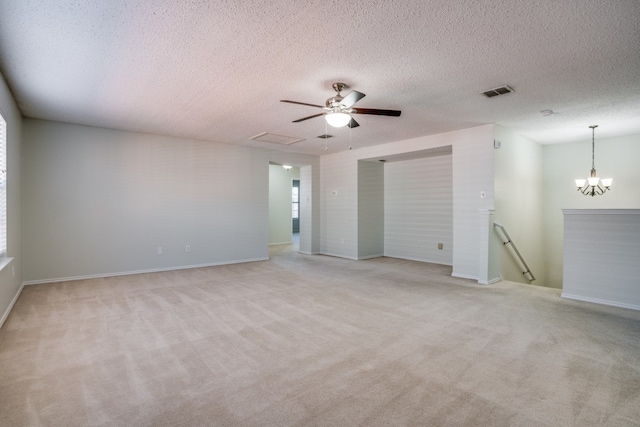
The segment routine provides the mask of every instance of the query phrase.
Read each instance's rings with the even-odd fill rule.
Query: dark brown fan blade
[[[299,119],[293,121],[293,123],[297,123],[303,121],[316,117],[324,115],[326,113],[320,113],[313,115]]]
[[[289,103],[302,105],[316,107],[320,108],[324,108],[323,106],[314,104],[300,102],[288,100],[280,100],[280,102],[284,102]]]
[[[352,117],[349,123],[348,122],[348,127],[351,128],[359,127],[360,126]]]
[[[401,111],[397,110],[372,109],[366,108],[353,108],[351,113],[362,114],[379,115],[388,116],[392,116],[397,117],[401,115]]]
[[[340,102],[345,108],[349,108],[365,96],[366,95],[357,91],[352,91],[344,97]]]

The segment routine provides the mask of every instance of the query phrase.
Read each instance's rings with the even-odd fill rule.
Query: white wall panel
[[[453,195],[452,172],[452,155],[448,155],[394,162],[385,164],[384,237],[384,254],[388,256],[452,265],[453,243]],[[438,250],[438,243],[443,243],[443,250]]]
[[[563,297],[640,310],[640,209],[564,209],[564,258]]]
[[[354,259],[358,258],[358,236],[357,229],[358,225],[357,177],[357,157],[354,151],[350,151],[321,157],[321,209],[322,213],[321,220],[322,228],[321,249],[322,253],[337,256]]]
[[[482,224],[480,214],[480,209],[494,209],[494,186],[493,125],[468,129],[454,135],[453,142],[453,210],[453,275],[458,277],[478,279],[480,264],[490,262],[485,259],[480,259],[480,228]],[[485,194],[481,199],[481,192]]]

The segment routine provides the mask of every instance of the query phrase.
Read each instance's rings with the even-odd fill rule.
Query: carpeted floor
[[[273,247],[270,261],[188,270],[59,283],[26,287],[0,333],[0,424],[4,426],[436,426],[640,426],[640,313],[561,299],[557,290],[504,282],[486,286],[450,277],[450,267],[388,258],[359,261],[297,254],[288,246]]]

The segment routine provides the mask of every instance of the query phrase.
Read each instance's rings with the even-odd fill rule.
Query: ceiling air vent
[[[265,132],[263,132],[248,139],[258,141],[285,145],[289,145],[294,143],[299,142],[304,140],[304,138],[293,137],[291,136],[281,135]]]
[[[333,137],[333,136],[334,135],[325,134],[317,136],[317,138],[323,139],[327,139]]]
[[[514,92],[514,89],[510,87],[505,85],[505,86],[500,87],[483,92],[482,93],[485,97],[489,98],[505,94],[512,92]]]

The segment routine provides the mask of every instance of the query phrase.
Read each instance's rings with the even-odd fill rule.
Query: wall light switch
[[[187,253],[191,252],[191,250],[190,245],[186,245],[185,249],[185,253],[186,251]]]
[[[481,191],[480,194],[480,198],[482,199],[486,198],[486,193],[485,191]]]
[[[438,243],[438,249],[441,250],[443,249],[443,243]]]
[[[157,248],[157,254],[160,255],[163,253],[162,248],[163,247],[159,246]]]

